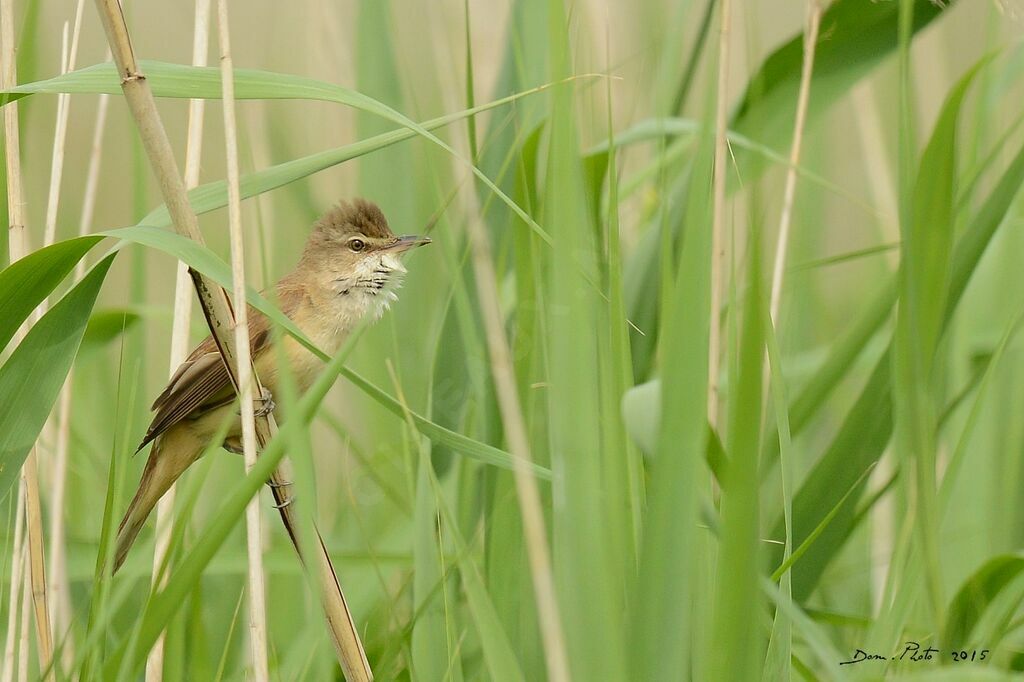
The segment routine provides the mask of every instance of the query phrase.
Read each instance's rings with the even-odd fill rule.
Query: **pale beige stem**
[[[22,471],[25,488],[26,528],[29,557],[29,576],[32,586],[30,595],[34,606],[38,644],[37,648],[41,670],[49,668],[52,657],[52,632],[50,627],[43,552],[42,521],[35,447],[27,455]],[[8,194],[9,250],[11,262],[20,259],[27,253],[20,159],[20,145],[16,107],[15,103],[4,106],[4,122]],[[0,0],[0,61],[2,65],[2,84],[4,88],[14,87],[17,81],[13,19],[13,0]],[[15,338],[15,342],[21,339],[19,333]]]
[[[250,351],[244,260],[244,243],[241,221],[240,173],[238,159],[237,128],[235,109],[233,70],[230,45],[230,32],[227,0],[218,0],[218,23],[227,174],[229,229],[235,323],[234,327],[243,451],[246,472],[250,471],[257,461],[257,445],[253,393],[253,369]],[[265,593],[260,506],[258,494],[251,499],[246,509],[248,563],[249,635],[254,679],[258,682],[265,682],[269,679]]]
[[[58,424],[53,463],[49,536],[49,572],[50,615],[56,639],[61,644],[61,664],[65,670],[69,670],[74,658],[74,647],[71,638],[71,607],[66,559],[65,532],[63,519],[65,506],[68,453],[70,441],[70,422],[73,373],[70,371],[62,389],[58,405]]]
[[[188,270],[184,263],[178,261],[176,269],[174,304],[169,366],[170,377],[184,361],[188,355],[193,289]],[[173,513],[176,496],[176,483],[172,485],[158,503],[156,510],[156,535],[153,562],[153,576],[157,582],[156,589],[162,589],[167,583],[169,572],[165,566],[170,548],[173,526]],[[198,185],[202,149],[205,103],[204,99],[192,99],[189,104],[184,185],[190,190]],[[210,0],[196,0],[195,7],[192,64],[196,66],[206,66],[208,53]],[[166,632],[162,632],[147,657],[146,682],[162,682]]]
[[[61,393],[53,482],[53,507],[51,512],[50,549],[51,585],[51,610],[55,633],[62,637],[62,663],[67,671],[74,662],[74,645],[71,629],[71,616],[70,587],[66,560],[64,512],[70,441],[71,401],[74,373],[72,367]],[[98,188],[102,154],[102,141],[109,105],[109,95],[100,95],[98,102],[78,232],[79,236],[87,235],[91,230]],[[74,276],[76,282],[82,278],[86,269],[86,259],[82,258],[76,265]]]
[[[558,605],[541,499],[535,475],[531,470],[532,456],[524,418],[522,413],[511,355],[505,333],[496,275],[488,235],[480,221],[476,204],[476,193],[471,190],[460,192],[466,203],[466,223],[471,245],[475,280],[479,296],[479,305],[484,322],[492,374],[506,436],[515,465],[513,470],[534,592],[549,679],[555,682],[564,682],[571,679],[563,630]]]
[[[9,248],[12,262],[27,251],[27,239],[25,232],[22,181],[20,169],[20,139],[18,127],[18,102],[12,102],[3,107],[7,192],[8,200]],[[0,83],[5,90],[17,85],[13,9],[13,0],[1,0],[0,5],[0,73]]]
[[[66,491],[66,475],[70,430],[72,372],[70,370],[60,394],[57,412],[57,433],[54,446],[54,455],[50,461],[51,469],[50,499],[51,503],[49,545],[49,573],[48,589],[49,615],[55,636],[61,641],[62,665],[66,670],[73,664],[74,650],[70,629],[71,607],[66,563],[65,538],[63,521]],[[55,239],[61,180],[63,170],[70,102],[69,95],[61,94],[59,99],[49,187],[44,245],[52,244]],[[66,22],[61,70],[64,74],[75,69],[85,0],[78,0],[73,31],[69,47]],[[84,258],[76,264],[76,282],[84,271],[85,263]],[[42,308],[48,307],[48,302],[44,301]]]
[[[55,241],[60,191],[64,165],[67,131],[70,109],[70,94],[61,92],[58,96],[58,107],[51,161],[51,169],[44,236],[44,244],[49,245]],[[75,68],[84,4],[84,0],[78,0],[76,11],[73,35],[68,49],[67,22],[64,27],[64,51],[61,62],[61,73],[68,73]]]
[[[173,226],[179,234],[203,243],[196,216],[191,206],[168,139],[157,110],[152,93],[136,61],[125,21],[117,0],[95,0],[120,75],[122,89],[154,173],[157,177]],[[349,682],[373,679],[359,636],[322,540],[319,536],[316,543],[300,547],[294,517],[294,503],[281,506],[281,518],[301,557],[310,563],[310,569],[317,580],[323,606],[341,667]],[[233,318],[226,292],[194,270],[189,270],[212,335],[237,392],[240,388],[236,375],[237,355],[231,329]],[[291,501],[286,469],[279,467],[272,477],[274,496],[280,502]],[[257,419],[257,438],[262,449],[277,429],[272,414]],[[253,395],[263,394],[253,374]]]
[[[712,251],[710,300],[708,399],[708,419],[713,429],[718,426],[719,399],[718,385],[720,361],[721,311],[725,256],[724,241],[727,149],[727,112],[728,90],[730,0],[720,0],[719,55],[716,112],[716,123],[713,180],[713,217],[711,247]]]
[[[12,682],[14,673],[15,659],[15,647],[18,636],[18,618],[21,590],[23,584],[22,571],[25,562],[26,550],[24,539],[25,493],[24,483],[19,478],[15,516],[14,539],[11,554],[11,579],[9,595],[7,631],[5,641],[3,667],[0,682]]]
[[[90,159],[87,173],[79,226],[79,235],[83,236],[91,232],[98,191],[102,158],[102,143],[109,109],[110,95],[103,94],[99,96],[90,152]],[[84,275],[86,266],[85,260],[81,259],[76,266],[76,279]],[[108,49],[107,56],[107,62],[111,57]]]
[[[27,682],[28,678],[29,652],[29,625],[31,578],[27,571],[22,578],[24,584],[21,596],[21,621],[19,629],[18,650],[18,682]],[[26,563],[28,562],[28,549],[27,544],[23,556]]]
[[[40,668],[44,670],[50,667],[52,659],[52,631],[50,625],[44,555],[41,507],[40,503],[37,459],[33,450],[26,459],[22,469],[26,492],[26,526],[29,557],[28,563],[32,602],[34,607]],[[52,678],[53,674],[52,669],[46,679]]]
[[[805,35],[801,78],[798,95],[793,134],[786,177],[774,262],[770,303],[770,316],[773,324],[777,327],[779,309],[784,278],[789,237],[799,164],[811,83],[822,8],[818,0],[809,0],[807,24]]]

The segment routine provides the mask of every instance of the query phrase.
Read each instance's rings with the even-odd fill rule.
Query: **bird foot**
[[[286,507],[292,504],[296,496],[292,495],[278,504],[272,505],[276,509],[281,509]]]
[[[268,480],[267,485],[275,490],[292,487],[293,483],[290,481],[280,481]],[[290,505],[293,501],[295,496],[292,495],[277,504],[273,505],[275,509],[281,509]]]
[[[262,387],[261,397],[254,399],[254,414],[256,418],[268,416],[275,410],[276,404],[270,391],[266,387]]]

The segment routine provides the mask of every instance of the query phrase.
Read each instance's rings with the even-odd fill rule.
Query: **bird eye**
[[[349,248],[354,252],[360,252],[364,249],[366,245],[364,241],[355,237],[348,242]]]

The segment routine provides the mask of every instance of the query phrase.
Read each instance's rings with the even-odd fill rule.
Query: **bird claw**
[[[280,481],[268,480],[267,485],[275,490],[291,487],[293,484],[289,481]],[[276,509],[281,509],[290,505],[294,502],[295,495],[292,495],[277,504],[272,506]]]
[[[261,403],[254,410],[254,416],[258,418],[268,416],[275,410],[276,406],[271,393],[266,387],[262,387],[261,396],[258,398],[254,399],[254,403]]]
[[[280,503],[272,506],[276,509],[281,509],[291,505],[296,496],[292,495]]]

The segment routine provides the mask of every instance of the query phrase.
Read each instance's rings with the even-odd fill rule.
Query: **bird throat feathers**
[[[389,309],[391,304],[397,300],[397,292],[407,271],[405,267],[396,255],[385,252],[368,255],[359,261],[349,272],[332,280],[330,286],[339,326],[343,330],[350,329],[361,321],[376,322]]]

